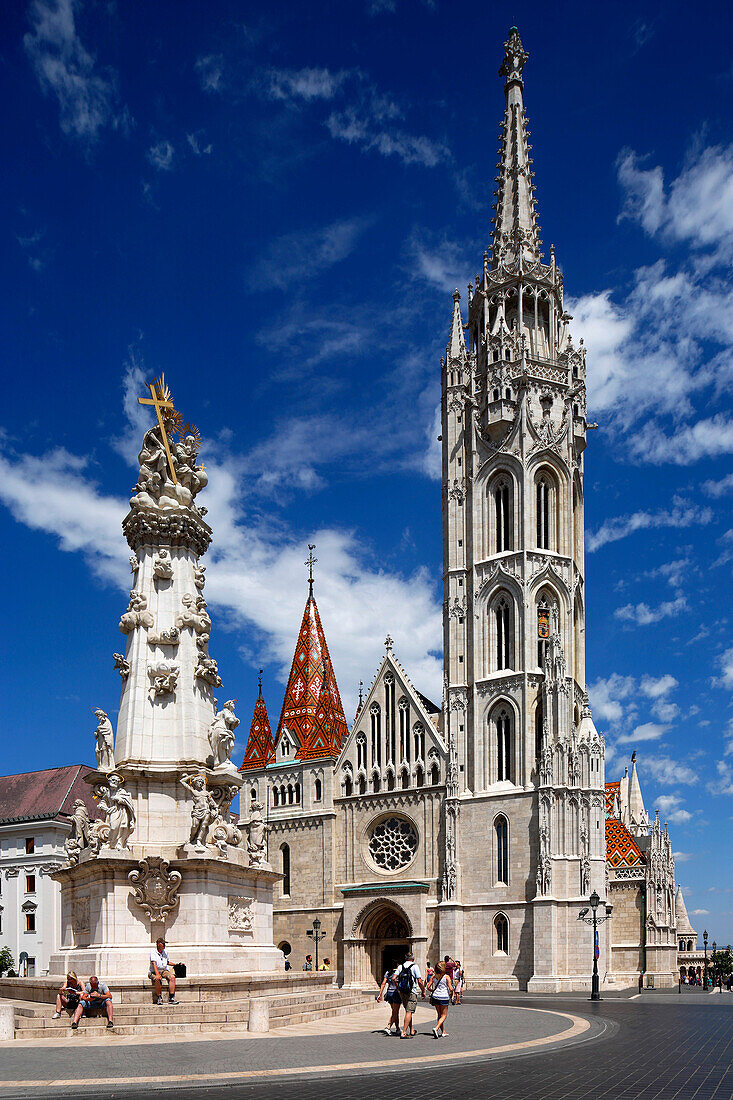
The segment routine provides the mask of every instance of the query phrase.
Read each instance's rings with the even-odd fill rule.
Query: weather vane
[[[312,594],[314,580],[313,579],[313,565],[317,563],[318,559],[314,557],[312,551],[316,548],[316,544],[308,544],[309,552],[309,558],[303,563],[308,567],[309,573],[309,579],[310,593]]]

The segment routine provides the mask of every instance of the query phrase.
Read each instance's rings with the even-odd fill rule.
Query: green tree
[[[730,948],[716,950],[710,957],[709,967],[715,974],[721,974],[724,979],[730,974],[733,973],[733,953]]]
[[[7,946],[0,948],[0,977],[7,971],[13,969],[14,965],[14,962],[12,954],[10,950]]]

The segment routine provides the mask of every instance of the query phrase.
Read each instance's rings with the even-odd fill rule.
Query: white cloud
[[[639,511],[629,515],[616,517],[607,520],[595,531],[587,531],[586,544],[587,552],[593,552],[606,545],[624,538],[640,530],[668,527],[680,528],[697,524],[706,525],[713,519],[713,511],[709,508],[687,503],[679,498],[675,498],[672,506],[655,513]]]
[[[713,458],[733,453],[733,419],[721,412],[679,429],[669,436],[658,425],[650,424],[638,446],[634,448],[636,455],[656,464],[670,463],[677,465],[688,465],[705,458]]]
[[[691,910],[691,915],[699,916],[701,915],[705,916],[709,915],[709,910],[701,908]]]
[[[640,683],[640,689],[646,696],[652,699],[658,699],[666,695],[671,691],[678,686],[678,680],[670,674],[666,674],[658,678],[655,678],[648,675],[643,676]]]
[[[322,272],[341,262],[352,254],[362,236],[371,224],[369,218],[354,218],[337,221],[319,228],[286,234],[273,240],[253,268],[249,276],[249,284],[254,289],[269,291],[274,287],[284,289],[295,284],[300,286]]]
[[[720,668],[721,674],[718,682],[725,688],[733,689],[733,648],[729,648],[722,654],[718,657],[716,662]]]
[[[711,794],[720,794],[733,795],[733,766],[726,760],[720,760],[716,762],[716,768],[718,775],[718,779],[708,785],[708,789]]]
[[[682,801],[678,795],[674,794],[659,796],[656,801],[656,806],[659,810],[661,819],[673,824],[684,824],[692,819],[693,814],[684,808]]]
[[[199,132],[186,134],[188,144],[195,156],[210,155],[214,146],[210,143],[203,144],[199,139]]]
[[[615,610],[614,616],[620,620],[638,625],[649,625],[657,622],[667,617],[671,617],[676,615],[686,608],[687,602],[685,596],[679,596],[673,600],[664,602],[653,609],[643,602],[636,604],[628,604]]]
[[[398,127],[385,128],[378,112],[376,118],[370,110],[348,107],[342,111],[332,113],[325,123],[331,136],[359,146],[366,151],[375,151],[385,156],[396,156],[406,165],[420,165],[424,167],[434,167],[449,158],[450,154],[447,146],[424,136],[411,134]]]
[[[626,734],[619,735],[616,740],[617,744],[630,743],[637,743],[656,740],[660,739],[668,729],[667,725],[662,725],[655,723],[649,722],[636,726],[634,730]]]
[[[733,473],[729,473],[720,480],[708,480],[703,483],[703,489],[711,496],[718,498],[728,493],[733,492]]]
[[[673,857],[676,863],[681,863],[686,862],[693,858],[692,854],[679,851],[680,852],[673,852]]]
[[[640,767],[643,773],[647,773],[660,783],[666,786],[696,784],[699,780],[699,776],[689,765],[685,764],[677,757],[672,757],[661,755],[653,755],[645,753],[641,756]]]
[[[212,55],[198,57],[194,67],[199,77],[203,90],[209,92],[216,92],[221,91],[224,83],[224,61],[222,55]]]
[[[636,687],[634,678],[613,673],[607,678],[600,678],[588,687],[593,714],[597,720],[609,722],[614,725],[618,724],[626,714],[626,703],[633,695]]]
[[[666,579],[671,586],[675,588],[681,587],[685,580],[686,574],[689,574],[691,563],[690,558],[683,558],[664,563],[657,567],[644,573],[644,577],[651,579],[655,579],[659,577]]]
[[[412,277],[449,294],[462,284],[469,267],[465,248],[457,243],[444,239],[435,245],[431,244],[424,234],[415,232],[408,243],[407,250],[408,263]]]
[[[316,100],[332,100],[351,74],[347,71],[334,72],[325,68],[304,68],[299,70],[270,70],[267,76],[267,95],[276,100],[300,99],[309,102]]]
[[[166,140],[161,140],[150,147],[147,154],[147,158],[151,165],[158,170],[166,171],[172,169],[173,165],[175,150],[171,142]]]
[[[115,128],[129,123],[127,112],[119,108],[115,76],[109,68],[102,74],[95,66],[95,58],[83,45],[75,28],[75,0],[35,0],[28,11],[32,28],[24,37],[24,46],[43,91],[55,95],[59,103],[61,128],[64,133],[91,144],[98,138],[100,130],[107,126]]]

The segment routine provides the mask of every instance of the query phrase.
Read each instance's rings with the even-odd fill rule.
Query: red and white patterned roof
[[[244,758],[240,771],[261,768],[275,759],[275,746],[265,702],[260,688],[255,705],[250,731]]]

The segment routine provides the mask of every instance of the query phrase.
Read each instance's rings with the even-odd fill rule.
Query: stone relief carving
[[[130,663],[125,657],[125,656],[119,653],[113,653],[114,669],[118,671],[122,679],[126,680],[130,672]]]
[[[81,937],[90,933],[90,901],[89,897],[78,897],[73,900],[71,910],[71,917],[72,927],[75,937]]]
[[[228,927],[229,931],[253,934],[254,930],[254,922],[253,899],[244,897],[230,896],[228,900]]]
[[[149,856],[138,862],[138,868],[129,872],[128,879],[134,889],[134,900],[152,923],[163,923],[179,904],[178,892],[182,878],[180,871],[169,869],[169,862],[161,857]]]
[[[156,580],[170,580],[173,576],[173,567],[169,551],[162,547],[158,552],[154,559],[153,566],[153,575]]]
[[[217,817],[217,806],[214,798],[207,788],[206,774],[201,772],[187,774],[181,777],[180,783],[193,797],[193,805],[191,811],[190,843],[201,851],[205,850],[208,830]]]
[[[203,680],[215,687],[219,687],[223,684],[219,675],[217,661],[204,653],[200,653],[198,659],[194,672],[195,678]]]
[[[147,639],[149,645],[174,646],[178,645],[180,641],[180,632],[178,626],[174,626],[167,630],[148,632]]]
[[[154,625],[154,619],[152,614],[147,608],[147,598],[141,593],[134,589],[130,593],[130,602],[127,610],[120,619],[119,628],[122,633],[129,634],[139,626],[147,629]]]
[[[164,662],[148,667],[148,674],[151,679],[150,696],[151,700],[175,693],[179,671],[178,667]]]
[[[95,709],[94,713],[98,723],[95,732],[95,754],[98,770],[108,772],[114,771],[115,765],[113,750],[114,737],[111,723],[106,713],[100,709]]]
[[[176,625],[180,628],[189,627],[199,634],[209,634],[211,629],[211,620],[205,610],[207,606],[206,601],[200,593],[195,597],[190,593],[185,593],[181,599],[185,610],[176,618]]]
[[[255,800],[250,806],[250,817],[247,827],[248,832],[247,849],[251,866],[260,866],[266,864],[266,837],[271,828],[265,821],[262,814],[263,804]]]
[[[477,683],[476,689],[480,697],[510,692],[513,693],[521,689],[523,682],[523,678],[520,674]]]
[[[193,567],[194,581],[195,585],[200,592],[204,589],[205,581],[205,576],[206,566],[196,563]]]
[[[131,572],[133,575],[137,573],[140,563],[136,555],[132,554],[129,558],[129,561],[131,569]]]
[[[209,728],[208,739],[213,758],[213,765],[214,769],[225,768],[235,768],[230,759],[235,741],[234,731],[239,724],[239,720],[234,713],[234,706],[238,700],[227,700],[221,710],[217,712]]]
[[[463,688],[451,688],[449,691],[449,706],[451,710],[466,710],[467,702],[467,691]]]
[[[89,846],[91,822],[84,800],[77,799],[74,803],[70,824],[70,831],[65,840],[64,845],[68,861],[72,865],[78,863],[81,852]]]

